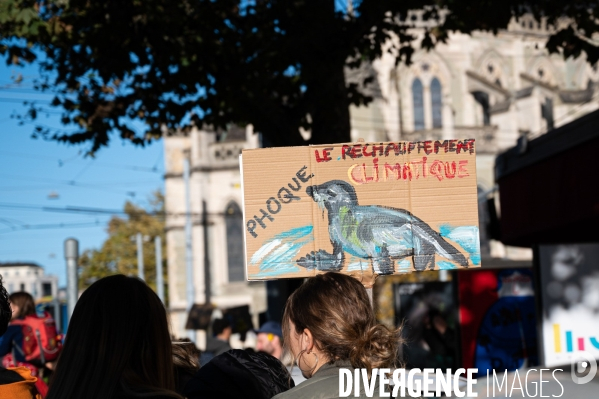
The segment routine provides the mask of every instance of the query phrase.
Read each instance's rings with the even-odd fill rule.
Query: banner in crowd
[[[374,276],[419,271],[480,266],[475,150],[474,139],[435,141],[380,143],[364,143],[244,150],[241,157],[241,167],[243,186],[247,279],[254,280],[311,276],[318,272],[336,271],[360,276],[366,286],[374,282]]]
[[[462,352],[462,366],[466,368],[477,368],[480,377],[494,370],[511,371],[539,364],[538,353],[535,303],[533,274],[530,268],[516,268],[514,269],[479,270],[458,274]]]
[[[402,326],[401,332],[404,342],[402,348],[403,360],[407,369],[439,368],[444,370],[449,369],[455,370],[459,368],[459,320],[453,281],[433,281],[429,282],[410,282],[394,284],[393,297],[396,326]]]
[[[542,313],[543,364],[550,367],[554,366],[569,365],[578,361],[584,353],[595,359],[599,359],[599,269],[598,265],[599,253],[599,244],[542,245],[539,248],[540,272],[542,291]]]

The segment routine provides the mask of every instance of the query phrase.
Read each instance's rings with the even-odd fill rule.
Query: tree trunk
[[[351,127],[350,122],[349,103],[347,96],[344,69],[343,63],[335,68],[322,73],[322,79],[313,86],[313,91],[312,95],[315,106],[311,114],[313,123],[312,128],[311,144],[333,144],[351,141],[350,132]]]
[[[261,132],[266,139],[267,147],[294,146],[312,144],[333,144],[351,141],[350,132],[351,128],[350,121],[349,102],[347,96],[344,68],[344,64],[340,62],[335,65],[315,64],[312,71],[311,65],[305,67],[309,76],[314,77],[305,94],[309,107],[309,113],[312,120],[311,138],[308,142],[304,141],[297,126],[292,123],[287,123],[278,115],[268,114],[268,120],[258,126],[255,126],[256,130]]]

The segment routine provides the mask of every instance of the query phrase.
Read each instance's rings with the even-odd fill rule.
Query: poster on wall
[[[599,360],[599,244],[569,244],[567,245],[543,245],[539,247],[540,276],[542,288],[542,316],[543,364],[550,367],[569,364],[580,359],[580,352],[584,352]]]
[[[402,356],[407,368],[435,368],[456,370],[458,367],[459,348],[458,333],[459,325],[457,307],[455,303],[453,283],[449,282],[433,281],[435,282],[402,283],[394,284],[394,300],[395,322],[396,326],[402,326],[402,337],[404,341],[402,348]]]
[[[538,359],[536,317],[533,277],[531,269],[524,268],[485,270],[477,270],[465,273],[458,273],[462,358],[462,368],[478,368],[479,375],[486,375],[487,371],[510,371],[538,365]]]
[[[365,285],[371,285],[375,276],[416,271],[474,267],[480,265],[475,152],[475,140],[463,140],[381,143],[365,143],[243,150],[240,163],[243,183],[246,262],[248,280],[257,280],[311,276],[319,272],[336,271],[360,276]]]

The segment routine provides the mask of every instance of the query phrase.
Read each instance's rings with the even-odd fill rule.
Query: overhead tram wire
[[[0,202],[0,209],[16,209],[51,212],[66,213],[80,213],[93,214],[116,215],[126,215],[130,214],[123,210],[119,210],[98,208],[93,208],[74,206],[67,206],[63,208],[57,207],[50,207],[42,205],[25,204],[5,203]],[[185,216],[186,212],[157,212],[141,210],[137,213],[155,217],[178,216]],[[227,216],[227,212],[208,212],[207,215],[212,216]],[[202,212],[191,212],[191,216],[202,216]]]
[[[93,160],[89,162],[80,170],[80,171],[71,181],[75,183],[89,168],[91,165],[92,167]]]
[[[73,228],[92,227],[96,227],[100,226],[100,221],[94,222],[72,223],[41,224],[35,225],[24,225],[13,228],[0,230],[0,234],[11,232],[21,231],[28,230],[53,229],[62,228]]]
[[[161,173],[158,169],[159,162],[162,157],[162,152],[159,157],[152,167],[138,166],[134,165],[118,164],[107,163],[105,162],[93,160],[95,166],[137,171],[144,172]],[[66,160],[62,160],[55,157],[39,154],[35,154],[17,153],[0,150],[0,154],[6,156],[19,157],[29,159],[37,159],[35,160],[44,159],[50,161],[58,162],[61,166],[68,162],[77,161],[86,161],[82,158],[78,159],[79,155],[73,157]]]
[[[126,185],[128,186],[136,184],[149,184],[156,183],[153,181],[137,182],[127,182],[111,183],[101,184],[81,183],[71,180],[66,180],[50,179],[27,176],[0,174],[0,177],[3,177],[11,179],[27,180],[31,182],[40,182],[48,184],[49,183],[57,184],[65,186],[87,188],[108,192],[128,195],[128,192],[124,192],[119,190],[113,190],[109,188],[122,185]]]
[[[70,228],[93,227],[104,225],[106,221],[95,220],[94,222],[69,223],[67,222],[44,224],[34,225],[23,224],[17,225],[4,224],[12,226],[7,229],[0,230],[0,234],[11,232],[27,231],[32,230],[47,229]],[[80,212],[89,213],[90,209],[77,209],[73,208],[69,209],[53,209],[48,207],[43,211],[59,211]],[[186,214],[168,213],[160,213],[144,212],[144,214],[153,217],[162,217],[170,214],[172,215],[182,216]],[[205,215],[210,216],[228,216],[224,211],[219,213],[192,213],[191,216],[201,216]],[[108,210],[95,209],[93,213],[103,213]],[[12,205],[15,207],[30,209],[34,208],[30,206],[22,206]],[[201,220],[199,224],[209,223],[208,221]],[[123,210],[118,213],[127,215]],[[5,204],[0,204],[0,208],[5,207]],[[115,212],[110,215],[115,216]],[[0,221],[5,220],[0,217]]]

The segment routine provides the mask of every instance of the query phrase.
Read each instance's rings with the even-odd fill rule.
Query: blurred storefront
[[[540,361],[547,366],[556,366],[577,363],[585,354],[594,359],[599,359],[599,229],[599,186],[597,182],[596,172],[599,168],[599,128],[599,111],[595,111],[529,142],[523,142],[497,157],[496,177],[499,187],[501,210],[500,227],[501,240],[507,244],[533,248],[533,262],[538,284],[542,289],[537,300],[542,343]]]
[[[538,364],[535,298],[535,286],[531,263],[527,261],[513,261],[497,259],[483,259],[483,268],[448,270],[380,277],[375,284],[376,309],[379,320],[389,326],[402,327],[402,356],[407,368],[478,368],[480,376],[493,369],[514,370]]]
[[[501,210],[501,240],[504,244],[532,248],[539,244],[591,242],[599,242],[599,231],[596,227],[599,223],[599,189],[596,174],[599,169],[599,128],[599,111],[595,111],[529,142],[522,140],[518,145],[499,155],[496,162],[496,180],[499,186]]]
[[[497,157],[496,170],[499,208],[487,227],[485,220],[481,220],[481,231],[493,231],[491,235],[506,245],[533,249],[534,257],[532,261],[483,258],[481,268],[409,274],[379,278],[375,287],[379,319],[388,325],[403,326],[404,358],[409,367],[478,368],[480,377],[488,370],[522,370],[538,365],[544,367],[573,367],[586,355],[599,360],[599,229],[599,187],[595,174],[599,167],[599,111],[595,111],[531,141],[522,140],[515,146]]]

